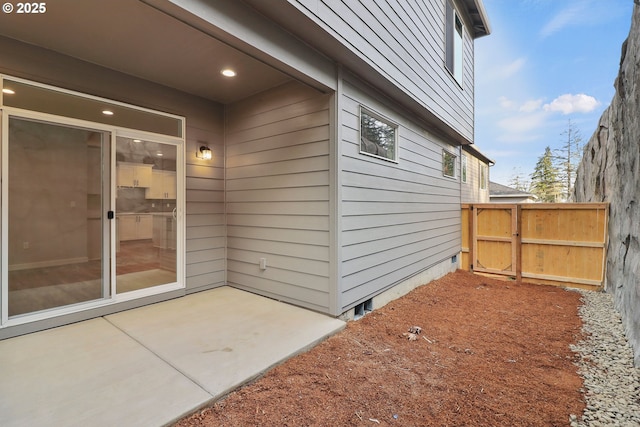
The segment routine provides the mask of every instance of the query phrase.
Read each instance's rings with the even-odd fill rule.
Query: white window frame
[[[444,177],[452,179],[457,179],[457,163],[458,155],[446,149],[442,149],[442,173]],[[446,160],[446,156],[452,156],[453,158],[453,173],[454,174],[450,175],[446,173],[446,169],[445,167],[447,162]]]
[[[461,154],[461,171],[460,176],[461,174],[461,180],[464,184],[468,182],[468,156],[465,154]]]
[[[365,155],[388,161],[395,163],[398,163],[399,153],[398,135],[399,125],[382,115],[360,105],[358,118],[359,122],[359,132],[358,139],[359,153]],[[368,116],[392,128],[394,133],[393,140],[393,157],[388,157],[373,153],[363,150],[362,141],[364,135],[362,127],[362,120],[363,114]]]
[[[479,188],[482,190],[486,190],[487,188],[488,175],[489,167],[485,163],[479,162]]]
[[[451,0],[445,0],[445,67],[454,78],[461,88],[463,86],[464,68],[464,23],[457,11]]]

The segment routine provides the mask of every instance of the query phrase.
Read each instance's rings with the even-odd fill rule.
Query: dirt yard
[[[580,391],[582,382],[573,363],[576,357],[568,346],[579,339],[581,323],[577,310],[580,303],[580,294],[556,288],[494,280],[459,271],[418,289],[357,321],[350,322],[344,331],[266,373],[263,377],[176,424],[180,426],[552,426],[568,426],[570,414],[582,414],[584,407]],[[412,325],[423,329],[413,341],[404,335]]]

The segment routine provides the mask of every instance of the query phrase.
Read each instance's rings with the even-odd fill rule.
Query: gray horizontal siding
[[[488,181],[485,189],[480,189],[480,165],[483,164],[487,167],[487,175],[489,175],[489,168],[487,164],[482,162],[477,158],[466,152],[467,160],[467,183],[461,182],[461,194],[463,203],[489,203],[489,196]],[[486,177],[487,181],[489,180],[489,176]]]
[[[227,107],[226,164],[226,196],[228,283],[237,287],[323,312],[329,311],[329,97],[296,83],[289,83]],[[267,270],[259,270],[259,258],[267,258]]]
[[[215,115],[191,120],[187,119],[186,148],[186,191],[185,195],[186,203],[186,274],[187,292],[193,292],[213,287],[224,285],[226,280],[226,256],[225,252],[226,236],[224,209],[224,154],[223,131],[223,110],[221,106]],[[205,161],[196,158],[195,154],[204,141],[213,151],[213,160]]]
[[[341,183],[342,202],[341,211],[341,303],[343,311],[400,281],[416,274],[456,254],[460,249],[460,180],[442,176],[442,148],[455,152],[459,151],[435,137],[346,81],[341,102],[342,136]],[[394,163],[359,154],[359,109],[360,105],[373,110],[398,123],[399,161]]]
[[[444,35],[445,29],[445,0],[377,0],[369,1],[331,0],[288,0],[354,53],[442,120],[469,140],[473,140],[474,58],[474,43],[467,29],[469,22],[465,22],[464,43],[464,76],[461,88],[444,67],[445,47]]]

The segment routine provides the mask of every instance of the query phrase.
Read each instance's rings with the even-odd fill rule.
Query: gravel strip
[[[587,407],[581,417],[573,413],[569,419],[571,427],[596,426],[640,426],[640,369],[633,367],[633,353],[625,337],[624,330],[619,313],[614,307],[612,294],[601,292],[578,291],[582,294],[583,305],[578,309],[583,322],[584,339],[570,348],[580,356],[577,364],[579,373],[584,379],[584,386],[582,390]]]

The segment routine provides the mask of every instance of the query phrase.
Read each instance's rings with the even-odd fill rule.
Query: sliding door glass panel
[[[109,163],[110,134],[107,132],[25,119],[9,117],[8,158],[8,242],[7,246],[8,264],[8,316],[15,316],[97,300],[109,298],[108,261],[108,223],[104,217],[105,201],[109,199],[109,173],[101,165]]]
[[[116,293],[120,294],[176,282],[176,249],[177,235],[176,200],[177,196],[176,173],[176,162],[177,146],[169,144],[118,136],[116,140],[116,182],[117,186],[116,203]]]

